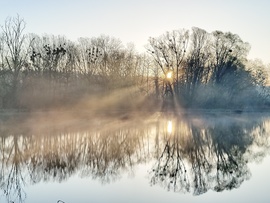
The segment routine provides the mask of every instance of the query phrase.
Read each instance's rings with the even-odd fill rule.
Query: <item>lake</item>
[[[256,202],[265,203],[270,201],[269,185],[270,181],[270,114],[264,113],[230,113],[226,112],[218,113],[180,113],[176,114],[154,113],[150,115],[136,114],[106,117],[102,116],[88,117],[87,112],[83,115],[77,116],[73,113],[32,113],[29,117],[28,113],[22,113],[18,116],[2,115],[0,126],[0,203],[52,203],[63,202],[68,203],[111,202],[123,203],[152,202],[158,203],[165,202],[196,202],[200,203],[223,202]]]

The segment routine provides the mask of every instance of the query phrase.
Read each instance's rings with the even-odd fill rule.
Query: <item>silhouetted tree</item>
[[[244,62],[246,60],[246,56],[250,48],[249,44],[245,42],[243,42],[241,38],[236,34],[233,34],[229,32],[224,33],[220,31],[214,31],[212,34],[213,37],[212,42],[212,49],[214,57],[213,67],[212,72],[212,81],[213,81],[218,84],[221,83],[222,77],[229,71],[231,71],[240,64]]]
[[[161,70],[165,79],[168,72],[172,71],[173,84],[169,83],[166,83],[166,86],[170,86],[168,88],[172,89],[172,85],[174,84],[175,86],[174,92],[178,93],[179,89],[179,77],[181,73],[181,66],[184,59],[186,55],[189,39],[189,35],[188,31],[184,30],[174,30],[176,31],[168,32],[158,38],[149,38],[149,45],[147,49],[149,54],[152,56],[156,64]]]
[[[196,88],[203,83],[207,83],[208,81],[210,64],[211,62],[211,56],[209,44],[210,40],[209,41],[210,35],[206,31],[199,28],[193,27],[192,32],[190,39],[190,50],[188,54],[183,72],[182,78],[183,82],[182,96],[186,98],[186,102],[192,103],[194,95],[196,94]]]

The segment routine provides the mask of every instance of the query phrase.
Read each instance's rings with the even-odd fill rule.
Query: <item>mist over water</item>
[[[266,65],[259,61],[251,61],[246,58],[251,46],[236,34],[216,30],[210,33],[200,28],[194,27],[190,30],[177,30],[169,31],[158,37],[150,37],[144,53],[138,53],[132,45],[124,46],[119,39],[104,35],[98,37],[82,38],[73,42],[61,36],[48,35],[24,34],[25,22],[19,15],[14,18],[7,18],[0,32],[0,201],[9,203],[57,202],[137,202],[164,202],[164,196],[166,202],[188,202],[192,201],[205,202],[213,201],[211,197],[225,197],[216,199],[231,202],[231,194],[249,194],[253,187],[241,187],[255,176],[268,175],[268,170],[262,165],[263,173],[258,173],[252,169],[253,163],[269,163],[269,113],[263,113],[269,110],[270,102]],[[268,196],[259,189],[256,194],[263,203]],[[256,184],[264,187],[270,180],[265,179]],[[177,198],[175,194],[184,195]],[[91,193],[80,193],[89,190]]]
[[[89,186],[85,185],[82,187],[91,187],[91,180],[107,185],[113,189],[114,185],[126,181],[125,174],[132,174],[132,180],[136,180],[137,175],[136,171],[143,171],[145,180],[140,187],[152,186],[162,188],[173,193],[189,194],[199,196],[207,194],[211,191],[220,192],[240,188],[243,183],[252,179],[256,174],[252,174],[249,167],[249,163],[261,163],[269,154],[269,134],[270,130],[269,123],[269,115],[260,113],[240,114],[225,113],[222,115],[214,113],[181,113],[177,115],[170,113],[146,113],[142,115],[134,113],[110,117],[106,117],[96,112],[86,112],[79,114],[74,114],[70,112],[36,112],[26,116],[21,114],[20,118],[3,120],[0,127],[1,133],[0,139],[1,163],[1,202],[31,202],[32,193],[28,193],[30,187],[51,183],[58,183],[64,187],[75,176],[81,177],[81,181],[88,180]],[[57,196],[54,202],[65,197],[65,202],[71,202],[67,193],[60,195],[51,192],[45,196],[41,195],[41,201]],[[76,197],[77,202],[78,200],[91,197]],[[79,188],[73,188],[74,192]],[[102,188],[97,191],[102,192]]]

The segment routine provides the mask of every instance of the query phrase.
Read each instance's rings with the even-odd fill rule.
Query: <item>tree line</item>
[[[132,44],[125,45],[118,39],[104,35],[88,38],[80,38],[75,42],[69,40],[63,36],[48,35],[24,34],[26,23],[22,17],[18,16],[11,18],[7,18],[0,30],[0,108],[14,108],[31,109],[52,107],[73,104],[88,96],[106,94],[125,89],[129,92],[128,96],[134,98],[139,95],[149,99],[162,101],[168,99],[175,98],[177,102],[186,107],[214,108],[226,108],[230,107],[241,108],[252,106],[267,106],[269,102],[267,88],[267,74],[263,62],[247,60],[247,55],[250,49],[250,45],[242,40],[236,33],[216,31],[209,33],[202,29],[195,27],[190,30],[176,30],[165,33],[159,37],[150,37],[144,53],[138,53]]]

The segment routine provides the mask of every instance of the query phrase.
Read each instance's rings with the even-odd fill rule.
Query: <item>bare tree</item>
[[[212,80],[216,83],[220,83],[222,78],[225,74],[231,67],[236,66],[242,63],[246,58],[246,56],[250,48],[249,44],[245,42],[243,42],[241,38],[236,34],[233,34],[229,32],[224,33],[220,31],[214,31],[212,34],[213,37],[212,46],[213,53],[215,60],[213,64],[213,71]]]
[[[183,78],[181,78],[185,81],[184,85],[185,91],[184,89],[184,94],[187,98],[189,102],[191,102],[193,98],[195,91],[196,87],[200,85],[202,82],[206,83],[208,79],[209,65],[211,57],[210,58],[209,41],[209,35],[205,30],[195,27],[192,28],[191,40],[190,44],[191,44],[190,50],[188,56],[187,55],[186,65],[184,69]]]
[[[165,79],[166,77],[167,73],[172,72],[173,82],[174,83],[176,87],[176,91],[174,92],[178,92],[179,87],[179,83],[180,69],[186,53],[189,40],[189,35],[188,31],[184,30],[174,30],[176,31],[168,32],[165,34],[158,38],[150,38],[149,40],[149,44],[147,48],[148,51],[153,58],[155,62],[163,72]],[[171,83],[167,83],[167,85],[172,91]]]
[[[99,48],[91,44],[91,39],[87,38],[80,38],[77,45],[79,54],[78,56],[76,65],[78,70],[82,75],[88,82],[88,86],[92,85],[94,81],[95,82],[98,82],[99,78],[95,77],[95,75],[97,76],[98,71],[100,62],[103,54]]]
[[[15,107],[18,105],[17,101],[18,87],[19,89],[20,79],[20,73],[23,68],[26,61],[27,54],[29,47],[30,46],[25,43],[26,41],[26,36],[27,35],[23,34],[26,24],[24,20],[19,16],[12,18],[7,18],[5,22],[4,26],[1,26],[3,33],[3,39],[4,43],[5,55],[6,71],[10,73],[11,77],[10,82],[10,101]]]

